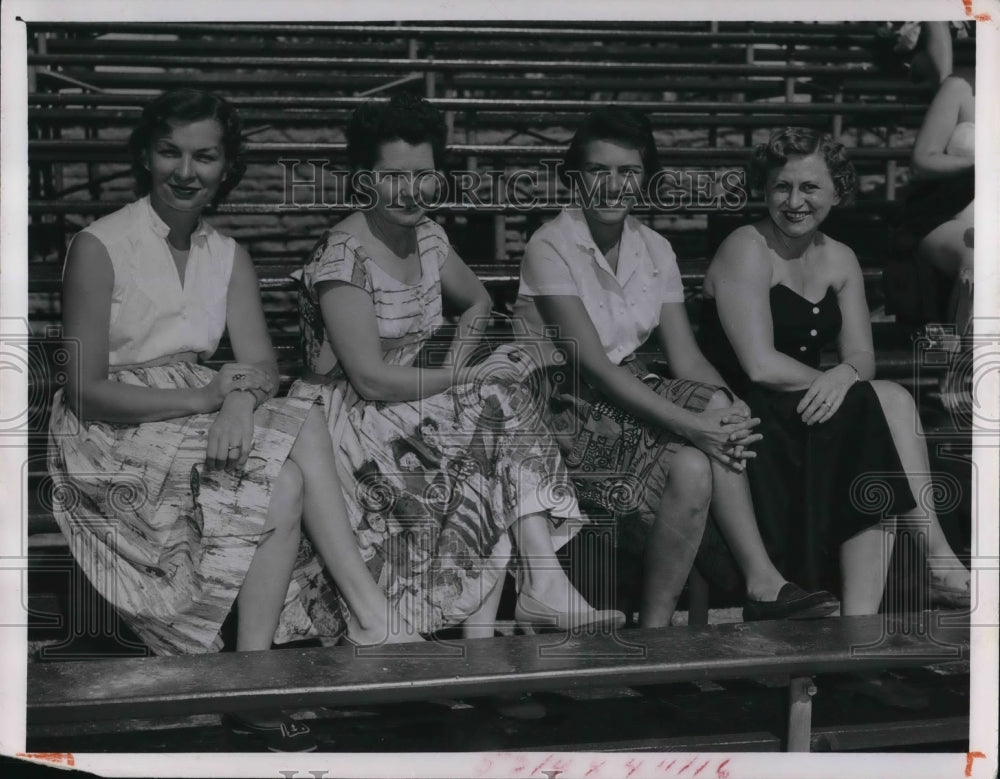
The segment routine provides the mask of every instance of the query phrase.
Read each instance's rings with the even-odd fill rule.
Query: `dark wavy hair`
[[[644,169],[643,190],[647,186],[652,176],[659,168],[658,155],[651,124],[646,116],[633,111],[613,106],[596,109],[586,116],[577,129],[564,156],[560,177],[568,187],[578,183],[575,178],[581,174],[586,146],[593,141],[609,141],[639,151]]]
[[[439,111],[424,99],[408,93],[394,95],[388,102],[369,101],[358,107],[352,115],[346,131],[348,161],[353,170],[371,170],[378,158],[381,144],[401,140],[412,145],[427,143],[431,144],[435,168],[443,166],[447,128]]]
[[[748,182],[753,190],[763,192],[769,172],[786,164],[791,157],[819,154],[825,161],[839,197],[841,206],[849,204],[854,198],[856,187],[856,173],[843,144],[835,141],[831,135],[820,133],[810,128],[786,127],[772,131],[768,142],[754,146],[747,168]]]
[[[145,107],[138,123],[129,137],[128,146],[137,195],[143,196],[149,193],[151,186],[151,175],[144,163],[154,141],[169,134],[174,125],[190,123],[208,119],[215,119],[222,128],[222,143],[227,168],[226,173],[213,200],[212,206],[218,205],[240,182],[245,172],[246,166],[242,158],[243,142],[241,119],[234,106],[224,99],[208,91],[185,88],[162,93]]]

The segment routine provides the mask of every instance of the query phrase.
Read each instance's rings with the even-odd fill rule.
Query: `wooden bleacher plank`
[[[730,102],[715,100],[685,100],[665,101],[661,99],[602,100],[481,98],[449,97],[428,99],[429,103],[444,111],[473,111],[477,114],[494,111],[513,113],[523,112],[565,114],[585,114],[604,104],[642,112],[649,116],[702,115],[706,122],[714,122],[721,118],[745,115],[822,115],[836,114],[883,118],[900,114],[926,111],[927,103],[886,102],[882,103],[848,102]],[[349,96],[310,97],[294,95],[267,97],[235,95],[229,100],[242,111],[280,109],[293,112],[284,115],[293,120],[310,111],[352,111],[362,104],[386,102],[388,98]],[[29,105],[57,105],[77,107],[111,105],[120,113],[111,116],[135,118],[148,101],[148,96],[138,95],[77,94],[68,95],[36,92],[29,95]],[[32,107],[28,116],[44,118],[50,115]],[[71,116],[68,110],[54,116]]]
[[[58,32],[151,33],[181,35],[295,35],[319,37],[377,37],[395,39],[466,38],[471,35],[492,39],[534,39],[542,29],[548,39],[577,41],[598,39],[605,42],[634,41],[685,43],[706,45],[721,44],[775,43],[801,45],[810,43],[852,45],[868,45],[874,41],[875,25],[858,28],[843,26],[810,29],[803,25],[781,29],[749,29],[714,32],[704,29],[680,29],[677,22],[645,23],[631,26],[619,23],[574,24],[533,22],[529,25],[515,23],[509,26],[496,23],[479,24],[461,23],[455,25],[439,24],[271,24],[237,23],[196,23],[32,22],[28,27],[31,34]]]
[[[659,76],[727,76],[792,78],[817,77],[861,77],[867,72],[866,68],[840,64],[780,64],[643,62],[499,59],[474,58],[446,59],[429,58],[421,59],[399,58],[317,56],[305,57],[217,56],[213,54],[148,56],[143,59],[143,66],[194,70],[208,68],[216,70],[281,68],[287,70],[324,71],[314,77],[322,79],[339,70],[396,73],[427,72],[573,73],[588,72],[619,75],[653,74]],[[136,61],[132,55],[108,54],[28,54],[28,66],[80,67],[132,67]],[[93,71],[89,77],[97,83],[107,83],[107,78],[123,75],[109,71]],[[161,73],[142,73],[148,82],[155,82]],[[308,78],[307,74],[297,74],[296,79]]]
[[[107,162],[127,160],[128,152],[120,139],[67,139],[63,140],[31,139],[28,145],[32,161],[68,161]],[[251,142],[246,144],[245,156],[247,161],[272,160],[285,156],[303,159],[346,159],[346,144],[342,142],[331,143],[275,142]],[[565,152],[565,144],[480,144],[454,143],[447,146],[447,152],[457,157],[470,156],[500,160],[539,159],[544,156],[559,157]],[[661,164],[692,163],[705,166],[729,164],[746,164],[749,150],[741,147],[723,148],[671,147],[664,146],[659,149]],[[911,149],[900,147],[866,147],[848,149],[854,163],[897,161],[909,161]]]
[[[830,672],[862,672],[969,659],[969,627],[938,625],[935,613],[923,614],[925,630],[913,629],[912,618],[878,615],[807,621],[784,621],[717,625],[685,630],[646,629],[606,635],[509,637],[449,642],[413,643],[361,650],[345,647],[61,663],[36,663],[28,666],[28,723],[181,715],[245,709],[364,705],[417,700],[618,685],[624,686],[774,675],[795,677]]]

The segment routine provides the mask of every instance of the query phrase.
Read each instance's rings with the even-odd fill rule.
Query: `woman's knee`
[[[670,495],[670,499],[682,501],[696,511],[701,512],[707,508],[711,501],[712,485],[712,477],[711,464],[706,454],[691,446],[686,446],[673,454],[667,479],[667,490]]]
[[[916,408],[915,402],[912,396],[907,390],[897,383],[883,380],[873,380],[871,385],[878,397],[880,404],[887,419],[904,422],[912,421]]]
[[[291,460],[286,460],[279,472],[272,489],[271,502],[268,513],[267,528],[286,532],[297,531],[301,523],[303,503],[304,480],[301,469]]]
[[[718,410],[729,408],[732,404],[732,400],[730,395],[726,389],[717,389],[712,395],[705,407],[705,411]]]
[[[290,454],[291,459],[301,466],[307,468],[321,457],[322,449],[331,449],[332,445],[322,405],[314,404],[310,409],[306,417]]]

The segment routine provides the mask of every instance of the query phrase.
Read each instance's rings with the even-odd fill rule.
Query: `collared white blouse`
[[[645,342],[658,324],[663,303],[684,303],[684,290],[675,254],[666,239],[631,216],[626,219],[619,248],[617,273],[613,272],[591,235],[581,209],[564,209],[559,216],[536,231],[528,243],[522,263],[519,290],[513,313],[521,322],[529,335],[536,337],[546,335],[546,327],[534,303],[535,296],[575,296],[581,299],[598,333],[608,358],[617,365]]]
[[[236,245],[233,239],[220,233],[202,219],[192,234],[190,250],[182,285],[166,239],[170,228],[155,211],[146,196],[94,222],[82,231],[95,236],[107,249],[114,273],[109,333],[109,369],[114,369],[157,361],[174,354],[196,352],[206,357],[215,352],[226,326],[226,300]]]

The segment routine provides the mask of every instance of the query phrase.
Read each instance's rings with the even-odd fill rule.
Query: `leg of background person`
[[[712,512],[716,522],[746,580],[747,596],[754,600],[771,601],[775,599],[786,580],[774,566],[762,541],[754,512],[746,472],[736,472],[713,460],[712,465]],[[706,409],[727,408],[730,404],[727,394],[720,391],[713,396]]]
[[[974,275],[973,252],[970,246],[964,255],[955,284],[953,294],[953,303],[955,311],[955,321],[958,334],[964,337],[973,336],[973,313]]]
[[[270,534],[257,548],[237,598],[238,613],[236,647],[238,651],[270,649],[276,629],[298,550],[301,532],[302,492],[302,477],[298,467],[286,461],[281,470],[273,490],[264,527]]]
[[[928,562],[935,581],[946,586],[961,589],[969,587],[970,573],[955,555],[941,527],[931,499],[931,468],[918,410],[910,393],[898,384],[885,381],[871,381],[872,386],[878,397],[887,421],[898,454],[912,493],[919,503],[922,496],[929,505],[923,506],[919,505],[902,518],[929,521],[927,545]]]
[[[860,532],[843,543],[840,550],[840,560],[842,579],[841,616],[847,616],[877,614],[883,595],[894,538],[891,523],[882,523]]]
[[[933,66],[935,83],[939,83],[953,72],[953,46],[949,22],[923,22],[921,34],[926,37],[924,50]]]
[[[712,493],[712,470],[706,455],[694,447],[685,446],[671,456],[664,492],[660,498],[656,520],[647,537],[643,562],[643,580],[640,604],[640,623],[642,627],[658,627],[669,626],[681,592],[691,569],[702,538]]]
[[[360,555],[337,474],[335,456],[325,420],[319,406],[313,406],[288,457],[301,469],[303,485],[303,519],[306,532],[346,601],[352,616],[348,632],[352,640],[362,644],[419,641],[420,637],[410,625],[389,606],[385,594],[376,583]]]
[[[961,333],[971,317],[971,302],[967,297],[963,302],[963,286],[960,282],[960,275],[963,268],[971,268],[973,263],[973,248],[967,232],[972,226],[972,204],[954,218],[940,225],[923,238],[917,248],[916,254],[918,262],[924,262],[937,269],[949,279],[955,280],[947,313],[948,321],[956,322]],[[959,323],[959,308],[962,309],[963,320]]]

